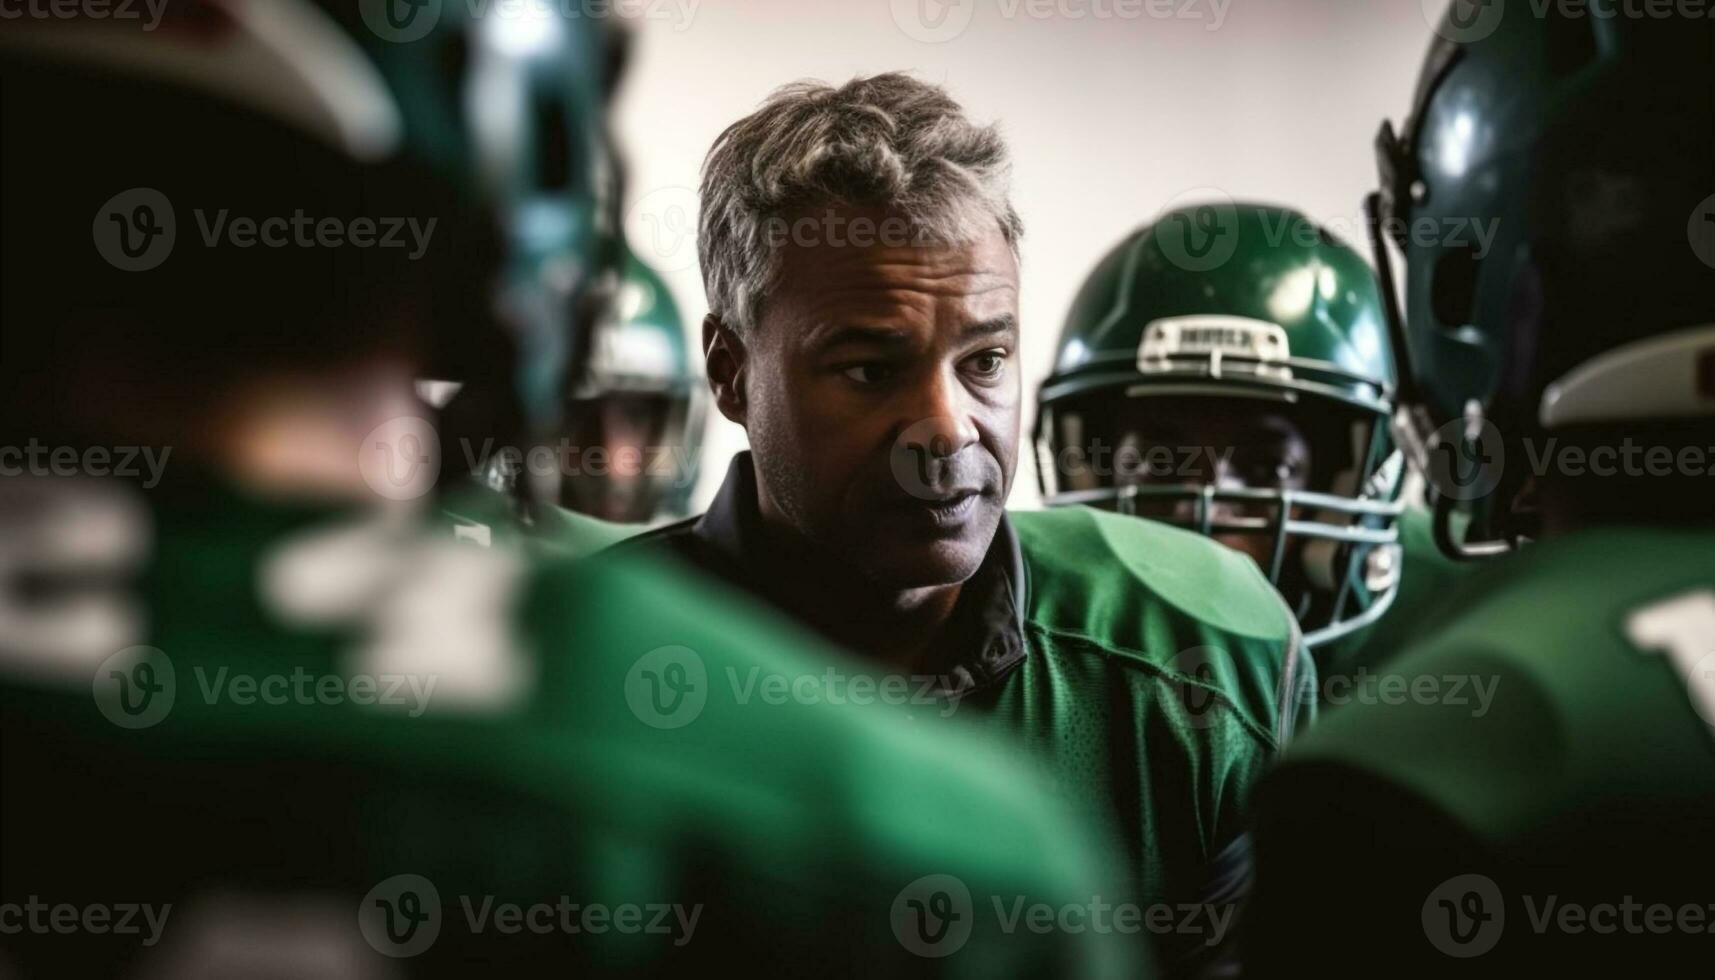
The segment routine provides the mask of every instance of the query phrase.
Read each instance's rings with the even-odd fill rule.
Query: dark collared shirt
[[[792,587],[814,571],[771,551],[763,531],[752,455],[746,452],[735,455],[721,489],[706,514],[643,534],[626,542],[622,547],[665,552],[712,577],[741,586],[771,606],[786,611],[815,629],[823,619],[816,610],[803,609],[805,592]],[[1025,660],[1024,615],[1026,584],[1022,551],[1010,521],[1003,515],[994,540],[979,570],[964,585],[943,639],[920,672],[940,677],[940,688],[963,695],[991,688]]]

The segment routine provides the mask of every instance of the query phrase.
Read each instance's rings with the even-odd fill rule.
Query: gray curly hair
[[[744,336],[754,327],[778,269],[779,235],[789,216],[842,206],[880,208],[897,214],[915,242],[967,243],[997,222],[1016,256],[1024,230],[1009,198],[1010,158],[997,127],[974,125],[944,89],[897,72],[853,80],[837,88],[818,81],[802,81],[778,89],[756,112],[732,125],[717,139],[704,163],[698,241],[702,273],[711,313]]]

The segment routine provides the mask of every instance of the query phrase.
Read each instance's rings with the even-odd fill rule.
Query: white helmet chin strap
[[[1707,324],[1621,346],[1603,353],[1576,367],[1547,388],[1540,406],[1539,421],[1545,429],[1634,420],[1715,416],[1715,324]]]

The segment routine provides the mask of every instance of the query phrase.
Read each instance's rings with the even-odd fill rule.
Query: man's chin
[[[869,578],[886,589],[899,591],[959,585],[970,579],[981,566],[987,553],[991,535],[987,540],[949,539],[901,542],[895,547],[871,547],[863,563]]]

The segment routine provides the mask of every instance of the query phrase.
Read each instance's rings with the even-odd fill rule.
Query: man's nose
[[[969,396],[957,379],[948,376],[950,372],[937,372],[934,376],[926,380],[911,399],[899,440],[901,447],[928,458],[945,458],[954,456],[978,441],[979,434],[969,409]]]

